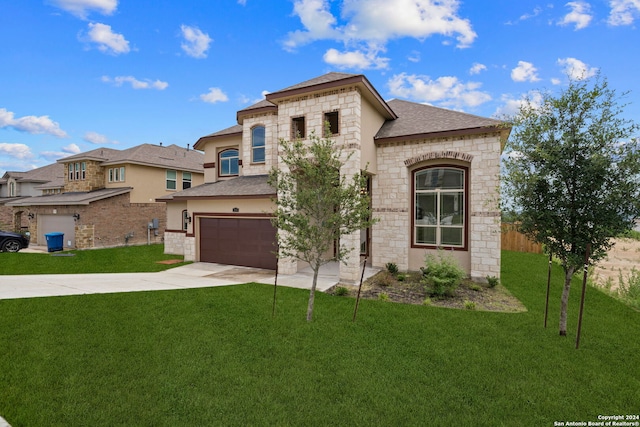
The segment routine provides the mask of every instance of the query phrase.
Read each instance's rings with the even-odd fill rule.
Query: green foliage
[[[385,292],[380,292],[382,293],[378,294],[378,299],[382,301],[389,301],[389,294]]]
[[[626,231],[621,233],[617,236],[616,237],[622,238],[626,238],[640,241],[640,231],[634,230],[628,230]]]
[[[632,306],[640,310],[640,271],[634,268],[632,268],[631,272],[624,278],[621,271],[619,274],[618,287],[617,291],[618,297]]]
[[[396,277],[398,281],[403,282],[407,279],[407,275],[403,273],[400,273],[399,275],[398,273]]]
[[[385,271],[386,272],[382,272],[376,276],[376,281],[377,285],[383,287],[387,287],[393,284],[393,277],[390,273]]]
[[[466,300],[465,299],[464,304],[465,309],[470,310],[475,310],[476,308],[476,303],[472,301]]]
[[[430,254],[425,257],[425,267],[421,268],[423,275],[421,282],[428,287],[429,294],[436,297],[441,297],[454,296],[457,288],[466,276],[466,273],[455,259],[450,254],[446,254],[442,251],[439,251],[437,256]]]
[[[392,262],[387,262],[389,263],[386,263],[385,267],[388,272],[394,275],[397,274],[399,270],[398,269],[397,264]]]
[[[470,290],[472,290],[478,292],[482,290],[482,286],[478,285],[480,284],[473,283],[468,286]]]
[[[292,141],[280,140],[279,145],[281,152],[279,165],[271,169],[268,179],[269,184],[277,190],[277,196],[273,200],[276,206],[272,222],[277,229],[278,257],[296,259],[307,262],[314,272],[307,310],[307,320],[312,321],[314,299],[318,273],[321,266],[333,260],[342,261],[356,248],[346,246],[341,236],[350,234],[369,227],[377,221],[371,215],[370,198],[362,189],[367,187],[366,171],[354,170],[346,172],[352,176],[344,175],[343,167],[352,156],[352,152],[346,152],[330,138],[322,138],[312,132],[307,141],[296,139]],[[335,241],[339,243],[334,251]]]
[[[423,305],[427,305],[428,306],[432,304],[432,302],[431,298],[427,297],[423,300]]]
[[[612,237],[632,228],[635,218],[640,217],[640,181],[636,178],[640,172],[640,143],[633,137],[639,128],[634,122],[620,117],[624,107],[615,91],[609,87],[606,79],[599,76],[593,79],[574,80],[557,96],[543,92],[541,103],[528,99],[521,107],[519,112],[511,121],[513,128],[507,147],[504,165],[506,172],[504,179],[506,199],[511,201],[520,214],[520,230],[534,240],[543,244],[560,259],[566,272],[579,269],[583,263],[587,244],[591,244],[591,260],[597,260],[606,255]]]
[[[492,288],[498,285],[499,284],[499,280],[497,277],[493,276],[486,276],[486,279],[489,287]]]
[[[564,337],[567,333],[567,308],[572,277],[582,266],[588,251],[590,263],[605,257],[611,246],[611,238],[631,228],[640,214],[640,142],[634,137],[639,129],[638,125],[621,117],[624,105],[620,104],[621,97],[608,87],[607,80],[598,76],[592,79],[570,80],[569,86],[557,96],[542,92],[540,100],[527,99],[511,122],[512,130],[503,165],[507,175],[503,179],[505,199],[515,207],[520,217],[520,231],[536,242],[543,244],[548,252],[559,258],[565,274],[565,285],[561,298],[559,333]]]
[[[349,295],[350,292],[348,288],[343,286],[336,286],[334,294],[337,296],[345,296]]]

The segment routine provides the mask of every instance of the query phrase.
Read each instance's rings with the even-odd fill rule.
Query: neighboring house
[[[330,73],[266,95],[266,99],[237,112],[237,125],[200,138],[194,147],[205,152],[205,184],[158,199],[167,202],[167,230],[165,234],[165,253],[183,254],[189,260],[270,268],[287,275],[307,266],[289,259],[277,259],[275,253],[276,232],[269,219],[274,207],[275,190],[267,184],[267,173],[273,167],[284,167],[278,156],[279,139],[308,138],[311,132],[322,135],[325,121],[329,123],[331,138],[352,155],[340,172],[346,177],[367,170],[373,214],[380,221],[370,229],[344,237],[341,242],[354,249],[345,264],[340,264],[340,279],[347,282],[355,282],[359,277],[361,257],[366,255],[375,268],[392,261],[402,270],[417,270],[424,265],[425,255],[442,249],[453,255],[474,279],[500,275],[500,214],[498,206],[499,170],[500,156],[510,130],[502,126],[500,121],[401,100],[384,101],[364,75]]]
[[[157,198],[204,183],[203,153],[174,145],[167,146],[143,144],[124,150],[100,148],[61,159],[50,167],[60,172],[49,181],[42,182],[34,189],[39,191],[39,195],[29,195],[4,202],[4,209],[12,209],[13,227],[18,228],[26,223],[33,244],[46,245],[45,233],[64,232],[64,246],[68,248],[86,248],[115,246],[125,244],[154,243],[162,241],[165,227],[166,205],[155,201]],[[35,171],[24,172],[23,180]]]

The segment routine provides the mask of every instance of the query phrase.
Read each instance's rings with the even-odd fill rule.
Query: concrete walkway
[[[274,271],[209,263],[194,263],[155,273],[70,274],[44,275],[0,275],[0,299],[8,299],[89,294],[165,290],[223,286],[253,282],[273,284],[275,277]],[[310,289],[313,277],[311,269],[307,269],[292,275],[278,275],[278,285],[303,289]],[[322,267],[318,279],[317,290],[325,291],[338,283],[338,263],[332,263]],[[365,278],[372,276],[379,270],[367,267],[365,271]]]

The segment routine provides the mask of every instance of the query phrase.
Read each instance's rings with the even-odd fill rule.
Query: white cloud
[[[129,52],[130,50],[129,43],[122,34],[114,33],[109,25],[98,23],[89,23],[88,25],[89,29],[87,37],[90,42],[96,43],[99,50],[106,53],[110,53],[116,55]]]
[[[243,5],[241,6],[245,6],[247,1],[248,0],[238,0],[238,4]]]
[[[420,52],[418,51],[412,51],[410,56],[407,57],[408,60],[415,63],[420,62],[421,58]]]
[[[482,84],[475,82],[461,82],[457,77],[449,76],[440,77],[434,80],[427,76],[413,75],[409,75],[405,73],[401,73],[392,77],[388,82],[389,90],[392,95],[421,102],[431,103],[436,102],[446,106],[451,106],[456,108],[469,107],[475,107],[491,100],[491,96],[488,93],[478,90]]]
[[[24,144],[14,143],[0,143],[0,154],[4,155],[21,160],[28,159],[34,157],[31,151],[30,147]]]
[[[537,69],[532,65],[534,64],[524,61],[519,61],[518,66],[511,71],[511,77],[513,81],[520,82],[527,82],[525,81],[534,82],[540,80],[537,74]]]
[[[560,79],[556,78],[551,78],[551,83],[554,85],[560,85],[562,83]]]
[[[333,65],[339,68],[366,69],[386,69],[388,66],[389,58],[379,57],[377,53],[384,50],[373,47],[371,48],[366,48],[364,52],[360,50],[353,51],[339,52],[338,50],[331,48],[324,54],[323,59],[326,63]]]
[[[590,23],[593,17],[591,14],[591,8],[590,4],[583,1],[573,1],[566,4],[571,10],[559,23],[559,25],[568,25],[575,24],[575,30],[586,28]]]
[[[82,19],[85,19],[90,11],[94,10],[104,15],[111,15],[116,9],[118,4],[118,0],[48,0],[54,5]]]
[[[610,14],[608,19],[608,23],[613,26],[632,25],[636,18],[640,17],[640,0],[610,0],[609,4],[611,8]]]
[[[483,71],[487,71],[487,67],[483,64],[479,63],[474,63],[468,72],[472,75],[478,74]]]
[[[76,144],[72,143],[62,148],[62,150],[64,153],[73,154],[77,154],[81,152],[81,150],[79,146]]]
[[[185,41],[181,45],[181,47],[186,54],[195,58],[206,58],[207,56],[206,52],[209,48],[212,41],[208,34],[204,33],[198,28],[185,25],[181,25],[181,33]]]
[[[501,118],[506,116],[509,117],[517,114],[522,106],[528,104],[535,109],[539,108],[543,102],[543,96],[541,92],[537,91],[531,91],[520,98],[516,99],[508,95],[503,95],[501,99],[503,103],[503,105],[499,107],[494,114],[495,117]]]
[[[597,74],[599,68],[590,67],[583,62],[575,58],[568,57],[563,59],[558,59],[557,63],[563,68],[563,72],[569,77],[574,80],[581,80],[586,79],[593,76]]]
[[[26,132],[32,134],[47,134],[59,137],[67,137],[67,133],[65,131],[61,130],[58,123],[53,121],[47,116],[26,116],[15,118],[13,112],[8,111],[4,108],[0,108],[0,128],[9,127],[22,132]]]
[[[209,88],[209,92],[200,95],[200,99],[205,102],[210,103],[224,102],[228,101],[228,97],[221,89],[214,87]]]
[[[340,17],[343,21],[338,24],[338,18],[331,12],[331,2],[327,0],[295,0],[293,14],[299,17],[304,29],[289,33],[284,43],[285,49],[292,50],[316,40],[332,40],[342,42],[349,46],[360,43],[377,46],[381,50],[390,39],[409,37],[421,40],[434,35],[457,39],[457,46],[461,48],[469,47],[478,35],[473,31],[470,21],[458,16],[459,0],[342,0]],[[331,52],[330,58],[337,59],[336,52]],[[354,59],[343,58],[347,62]],[[358,52],[352,48],[350,52]],[[359,64],[362,60],[354,62]]]
[[[97,133],[98,132],[89,131],[91,132],[86,132],[83,138],[84,141],[94,144],[99,145],[114,144],[118,144],[118,142],[116,141],[110,141],[105,135]]]
[[[139,80],[132,76],[117,76],[113,78],[106,76],[102,76],[101,80],[106,83],[111,83],[119,87],[126,83],[129,83],[133,89],[139,90],[140,89],[151,89],[162,90],[166,89],[169,85],[169,83],[158,80],[153,81],[150,79]]]

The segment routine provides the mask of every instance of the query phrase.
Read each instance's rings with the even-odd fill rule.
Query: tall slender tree
[[[567,314],[571,280],[584,262],[587,245],[591,245],[591,263],[603,258],[612,245],[611,238],[631,228],[640,214],[640,147],[636,137],[638,125],[622,116],[625,105],[620,103],[623,97],[610,88],[606,79],[599,75],[589,79],[570,80],[568,87],[556,96],[545,92],[539,104],[528,98],[511,121],[512,131],[506,152],[504,185],[507,199],[514,204],[521,220],[521,231],[537,242],[544,244],[548,252],[559,258],[565,275],[561,303],[559,334],[567,335]]]
[[[313,272],[313,280],[308,303],[307,320],[311,322],[313,315],[315,293],[318,275],[321,266],[331,261],[343,261],[352,249],[340,242],[340,237],[371,226],[375,220],[371,217],[370,199],[366,191],[366,175],[359,170],[350,177],[339,172],[352,155],[346,153],[329,138],[321,138],[312,132],[307,142],[297,139],[292,141],[280,140],[282,168],[273,168],[269,175],[269,183],[277,190],[276,209],[272,222],[278,230],[279,257],[296,259],[308,262]]]

